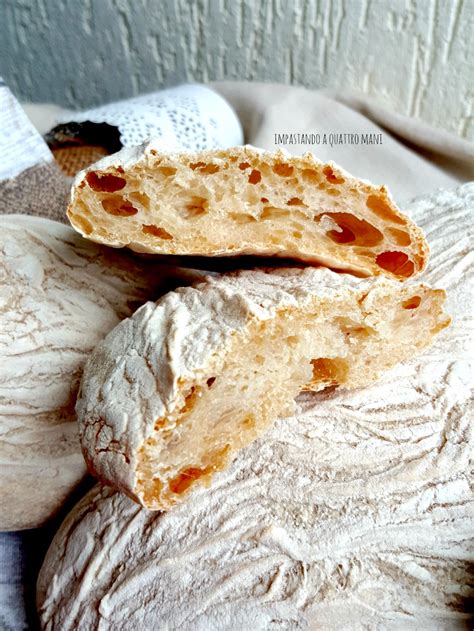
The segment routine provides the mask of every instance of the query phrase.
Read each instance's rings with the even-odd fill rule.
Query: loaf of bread
[[[76,408],[84,455],[91,471],[104,481],[118,487],[150,509],[169,509],[198,482],[206,482],[229,462],[232,453],[250,443],[278,417],[292,412],[295,396],[305,387],[316,391],[331,386],[362,387],[376,380],[381,372],[410,357],[431,343],[433,336],[450,322],[443,312],[444,292],[421,285],[404,285],[385,278],[360,279],[321,268],[240,271],[211,279],[192,288],[180,288],[155,303],[149,302],[115,328],[95,350],[86,365]]]
[[[0,218],[0,530],[18,530],[40,526],[57,511],[86,472],[79,441],[74,409],[77,392],[84,362],[93,349],[120,320],[132,314],[136,307],[176,284],[167,285],[166,280],[172,281],[175,271],[164,266],[136,260],[130,253],[114,251],[84,240],[71,228],[49,220],[21,215],[5,215]],[[176,270],[180,284],[197,275]]]
[[[296,415],[276,422],[263,437],[238,453],[231,467],[220,473],[210,489],[197,488],[186,502],[165,513],[146,511],[122,494],[98,485],[70,512],[49,548],[38,581],[38,609],[43,631],[177,629],[202,631],[323,629],[330,630],[460,629],[469,625],[469,607],[474,505],[470,475],[474,438],[472,410],[474,266],[472,257],[474,184],[421,199],[413,208],[416,220],[427,231],[433,255],[425,280],[448,290],[447,310],[456,315],[451,326],[421,355],[399,365],[374,384],[360,390],[330,390],[298,396]]]
[[[309,153],[302,157],[294,157],[280,151],[272,153],[246,146],[223,150],[176,154],[159,152],[151,142],[135,149],[125,149],[100,161],[77,175],[67,215],[74,228],[87,238],[115,247],[128,247],[139,252],[167,254],[227,256],[245,254],[288,257],[366,276],[383,274],[400,279],[410,278],[425,267],[429,251],[423,234],[415,224],[398,210],[385,188],[354,178],[333,163],[320,163]]]

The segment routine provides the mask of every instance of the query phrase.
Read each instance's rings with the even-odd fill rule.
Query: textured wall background
[[[82,0],[0,0],[0,71],[19,98],[35,101],[51,101],[71,107],[89,106],[186,81],[241,79],[300,84],[305,86],[347,88],[368,93],[390,108],[428,121],[465,137],[474,138],[473,108],[474,64],[470,46],[474,37],[474,0]]]

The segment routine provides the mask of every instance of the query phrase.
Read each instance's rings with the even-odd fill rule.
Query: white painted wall
[[[0,22],[0,72],[19,98],[35,101],[52,101],[71,107],[88,106],[187,81],[242,79],[299,84],[311,87],[343,87],[367,93],[391,109],[423,119],[465,137],[474,138],[473,108],[474,64],[472,51],[474,36],[474,0],[110,0],[1,0],[2,18]]]

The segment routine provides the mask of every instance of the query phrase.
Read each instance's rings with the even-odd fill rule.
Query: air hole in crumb
[[[248,415],[242,420],[240,424],[243,428],[248,430],[254,428],[256,424],[255,417],[252,415]]]
[[[385,199],[379,196],[373,195],[369,195],[366,201],[367,207],[378,216],[388,221],[399,224],[406,224],[405,220],[399,217],[389,205]]]
[[[86,176],[86,180],[91,189],[97,192],[115,192],[124,188],[127,183],[125,179],[111,174],[100,174],[91,170]]]
[[[196,387],[197,386],[192,386],[188,393],[185,397],[183,406],[180,410],[181,414],[187,413],[193,409],[198,399],[201,395],[201,389]]]
[[[70,217],[73,223],[74,224],[78,225],[83,232],[88,235],[92,233],[93,229],[93,227],[91,223],[85,218],[79,215],[77,215],[71,214]]]
[[[148,210],[150,206],[150,198],[145,193],[137,192],[132,192],[128,194],[128,196],[131,201],[138,202],[144,209]]]
[[[334,242],[341,244],[354,243],[356,239],[355,234],[349,229],[344,226],[339,225],[340,230],[331,230],[326,233]]]
[[[294,198],[290,198],[287,202],[287,205],[292,206],[306,206],[303,201],[303,200],[297,197],[292,197]]]
[[[211,388],[214,383],[216,379],[216,377],[211,377],[206,381],[208,388]]]
[[[322,218],[329,217],[339,227],[339,231],[335,229],[327,231],[327,235],[335,242],[341,244],[345,244],[350,243],[354,245],[371,246],[377,245],[383,241],[383,236],[381,232],[370,223],[355,216],[349,213],[325,213],[315,217],[315,221],[321,221]]]
[[[201,169],[200,168],[200,172],[204,174],[213,174],[219,171],[221,168],[217,165],[213,164],[209,164],[205,167]]]
[[[311,169],[304,169],[301,171],[301,175],[305,181],[315,184],[319,182],[321,178],[319,173],[317,170]]]
[[[265,363],[265,359],[264,357],[260,355],[256,355],[255,358],[255,363],[257,363],[259,365],[263,365]]]
[[[311,360],[311,362],[313,373],[312,380],[316,383],[323,383],[326,385],[337,385],[342,383],[346,380],[348,372],[348,365],[345,360],[337,358],[319,358]]]
[[[248,182],[252,184],[258,184],[261,180],[261,174],[259,170],[253,169],[248,178]]]
[[[120,196],[105,197],[101,202],[103,209],[109,214],[120,217],[129,217],[137,214],[138,210],[131,204],[127,200]]]
[[[296,346],[299,342],[299,337],[295,335],[291,335],[293,336],[288,336],[286,339],[287,343],[291,346]]]
[[[163,228],[152,224],[148,225],[143,225],[142,230],[145,234],[149,234],[165,240],[172,240],[173,236],[167,231]]]
[[[198,169],[200,173],[205,174],[213,174],[219,171],[220,169],[218,165],[212,164],[207,164],[203,162],[198,162],[189,165],[191,169],[195,170]]]
[[[260,219],[264,220],[269,219],[275,219],[290,216],[290,211],[286,209],[268,206],[261,211]]]
[[[167,423],[167,419],[165,418],[158,418],[155,422],[155,423],[154,427],[155,431],[158,431],[165,427]]]
[[[370,327],[361,325],[350,318],[344,317],[340,317],[336,319],[338,323],[345,336],[363,338],[363,339],[367,338],[375,333],[374,329]]]
[[[328,165],[323,168],[323,172],[328,182],[334,184],[339,184],[344,183],[345,179],[339,176],[335,176],[333,169]]]
[[[273,172],[282,177],[289,177],[293,174],[294,170],[294,167],[288,164],[284,163],[276,163],[273,167]]]
[[[176,494],[180,494],[186,491],[195,481],[208,476],[223,466],[227,460],[231,445],[227,444],[222,448],[214,451],[203,456],[202,461],[213,463],[202,467],[192,466],[182,469],[176,477],[169,481],[168,485],[171,492]]]
[[[190,218],[197,217],[206,213],[208,206],[208,200],[202,197],[194,196],[184,206],[184,210],[186,218]]]
[[[170,480],[168,484],[171,492],[175,494],[181,494],[187,490],[195,481],[209,474],[214,469],[210,466],[202,468],[190,467],[184,469],[174,478]]]
[[[332,196],[338,196],[341,194],[340,191],[334,188],[329,188],[328,190],[327,188],[327,193]]]
[[[397,251],[387,251],[378,255],[375,262],[383,269],[392,273],[398,276],[407,277],[411,276],[414,272],[415,267],[413,262],[406,253]]]
[[[251,167],[251,164],[250,164],[246,162],[243,162],[239,164],[239,169],[241,170],[245,170]]]
[[[176,174],[177,170],[175,167],[163,166],[164,167],[160,167],[156,170],[165,177],[170,177]]]
[[[254,216],[246,213],[229,213],[228,217],[236,223],[242,224],[256,222],[257,220]]]
[[[402,307],[409,310],[418,308],[421,302],[421,297],[416,295],[402,302]]]
[[[403,246],[407,246],[411,244],[411,238],[409,234],[401,230],[394,228],[388,228],[387,231],[393,238],[397,245]]]
[[[292,233],[295,238],[300,239],[301,239],[303,235],[302,234],[300,231],[295,231]]]

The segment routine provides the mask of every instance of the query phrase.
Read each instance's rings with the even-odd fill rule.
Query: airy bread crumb
[[[428,247],[421,230],[397,208],[386,189],[353,177],[334,164],[318,162],[310,152],[299,158],[280,151],[270,153],[246,145],[229,149],[177,154],[160,152],[149,142],[141,147],[123,150],[98,162],[77,176],[67,214],[74,228],[89,239],[115,247],[128,247],[138,252],[181,255],[229,256],[244,254],[287,257],[367,276],[383,274],[403,280],[416,274],[426,266]]]
[[[243,271],[210,279],[205,283],[171,292],[156,303],[148,302],[127,320],[118,325],[96,349],[85,368],[77,409],[83,450],[90,469],[105,482],[118,487],[148,509],[167,509],[182,499],[196,483],[207,483],[216,472],[226,466],[234,453],[256,439],[276,418],[292,413],[295,398],[302,389],[320,390],[329,386],[362,387],[376,380],[383,371],[410,357],[431,343],[433,336],[450,323],[443,311],[444,291],[421,285],[402,284],[383,278],[360,279],[321,268]]]

